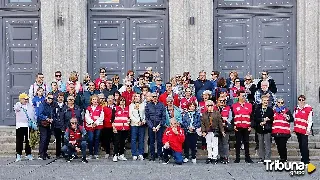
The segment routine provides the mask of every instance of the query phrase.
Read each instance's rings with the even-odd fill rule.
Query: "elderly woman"
[[[196,103],[197,104],[198,104],[197,99],[195,96],[192,96],[192,92],[190,88],[186,88],[185,91],[185,97],[183,97],[180,101],[180,107],[183,111],[187,112],[185,111],[188,111],[187,105],[192,102]]]
[[[182,84],[183,85],[179,86],[179,92],[178,94],[180,99],[184,97],[185,95],[185,91],[188,87],[191,91],[191,95],[194,96],[195,96],[195,88],[194,84],[191,84],[189,79],[186,77],[182,77]]]
[[[269,97],[265,95],[261,97],[262,101],[262,103],[258,105],[257,106],[254,111],[254,125],[255,129],[258,134],[259,144],[259,153],[260,159],[259,163],[264,163],[264,160],[271,160],[271,138],[272,124],[274,119],[274,115],[273,110],[272,108],[268,106],[268,103]]]
[[[171,118],[175,118],[179,124],[180,123],[182,122],[181,109],[176,106],[175,106],[173,102],[174,100],[172,96],[168,96],[166,99],[167,104],[166,111],[166,121],[165,126],[168,127],[170,126],[170,120]]]
[[[283,98],[277,98],[277,103],[274,109],[274,120],[272,126],[272,134],[271,134],[274,138],[280,158],[280,162],[286,162],[287,160],[287,142],[290,137],[291,137],[290,124],[294,120],[292,114],[289,109],[285,106],[285,103]]]
[[[265,95],[269,98],[268,101],[268,106],[272,108],[274,106],[276,102],[276,98],[275,94],[271,92],[268,88],[269,88],[269,82],[267,81],[262,81],[261,84],[261,89],[258,89],[255,94],[254,96],[255,98],[255,104],[258,105],[256,104],[261,104],[262,102],[262,98],[260,98],[264,95]]]
[[[254,100],[254,95],[256,91],[256,86],[253,82],[253,78],[252,76],[248,74],[248,75],[245,76],[245,81],[244,83],[245,91],[247,95],[247,100],[252,104],[254,104],[255,98]]]
[[[298,104],[294,112],[294,132],[296,133],[302,158],[301,157],[301,162],[306,163],[304,164],[309,164],[310,161],[309,156],[308,140],[308,136],[312,134],[311,129],[312,129],[313,119],[312,120],[313,112],[313,108],[305,102],[307,100],[306,99],[305,95],[300,95],[298,98]]]

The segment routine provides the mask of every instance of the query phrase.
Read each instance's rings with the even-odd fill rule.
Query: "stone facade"
[[[52,77],[55,70],[62,70],[64,75],[73,70],[79,71],[83,75],[87,69],[86,59],[87,49],[87,0],[41,0],[42,48],[42,57],[43,71],[46,77]],[[169,0],[170,30],[170,75],[187,71],[192,72],[192,77],[196,78],[200,70],[211,71],[213,68],[213,0],[198,0],[194,1],[186,0]],[[320,65],[319,61],[320,51],[320,32],[319,13],[320,1],[308,0],[297,0],[297,90],[298,94],[304,94],[308,97],[307,102],[315,108],[315,123],[319,124],[317,120],[320,114],[319,94],[320,82],[319,75]],[[57,25],[57,18],[60,12],[64,18],[63,26]],[[195,17],[195,25],[189,25],[189,17]]]

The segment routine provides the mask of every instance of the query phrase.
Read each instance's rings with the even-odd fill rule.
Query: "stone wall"
[[[297,0],[297,82],[297,90],[298,94],[305,94],[307,98],[307,103],[314,107],[315,114],[314,119],[315,124],[320,125],[319,119],[320,113],[319,91],[320,85],[320,65],[319,61],[320,51],[320,38],[319,40],[320,32],[320,26],[319,22],[320,12],[319,5],[320,7],[320,1],[306,0]]]
[[[171,76],[186,71],[191,71],[193,79],[197,77],[200,70],[212,71],[213,67],[213,0],[169,0],[169,15],[170,37],[170,72]],[[195,17],[195,25],[189,25],[189,17]]]
[[[70,72],[75,70],[81,73],[81,77],[87,70],[87,0],[41,0],[41,17],[42,39],[42,69],[47,82],[53,80],[54,72],[58,70],[62,71],[65,80]],[[63,23],[59,26],[58,21],[59,14],[63,17]]]

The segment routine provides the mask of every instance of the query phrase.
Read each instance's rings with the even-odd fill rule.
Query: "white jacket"
[[[132,102],[129,106],[129,117],[131,122],[131,126],[139,126],[139,122],[145,122],[145,103],[140,103],[139,108],[139,112],[136,108],[135,110],[135,104],[133,103]]]
[[[27,113],[29,117],[33,122],[35,117],[35,112],[33,107],[32,104],[28,103],[25,105],[23,105],[19,102],[18,102],[13,106],[16,116],[16,129],[19,129],[21,127],[28,127],[28,119],[26,114],[23,109],[23,108],[27,110]]]

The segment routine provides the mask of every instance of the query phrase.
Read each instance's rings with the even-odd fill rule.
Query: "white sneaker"
[[[99,155],[94,155],[95,159],[99,159]]]
[[[134,161],[137,160],[137,156],[133,156],[133,159]]]
[[[90,155],[89,154],[88,159],[93,159],[93,157],[94,156]]]
[[[105,159],[108,159],[110,155],[108,154],[106,154],[105,157]]]
[[[196,164],[196,159],[192,159],[192,163],[195,164]]]
[[[138,158],[140,160],[144,160],[144,159],[143,155],[139,155]]]
[[[117,162],[118,160],[118,156],[116,154],[113,158],[113,162]]]
[[[120,155],[118,159],[121,161],[127,161],[127,160],[123,154],[121,155]]]
[[[241,150],[244,150],[244,144],[241,145]]]
[[[183,161],[185,163],[187,163],[189,161],[188,158],[184,158]]]

